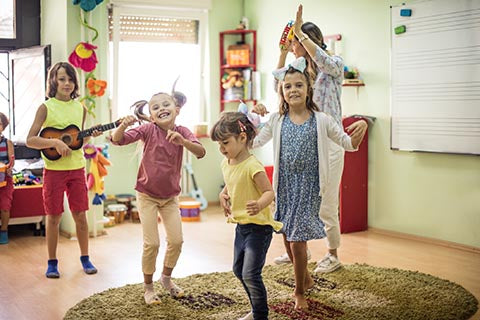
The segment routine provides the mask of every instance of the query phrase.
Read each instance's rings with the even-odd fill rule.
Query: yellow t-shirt
[[[83,123],[84,108],[81,103],[75,100],[61,101],[55,98],[51,98],[44,102],[44,104],[47,108],[47,115],[42,127],[52,127],[58,129],[63,129],[72,124],[76,125],[81,131]],[[84,168],[86,163],[82,148],[76,150],[72,150],[71,156],[63,157],[53,161],[48,159],[42,155],[42,157],[45,163],[45,168],[51,170],[74,170]]]
[[[256,215],[250,216],[246,210],[246,205],[247,201],[259,199],[262,193],[257,187],[254,181],[255,174],[265,171],[264,166],[252,155],[237,165],[232,165],[228,164],[228,160],[224,159],[221,166],[231,203],[232,217],[228,218],[228,222],[242,224],[249,224],[268,225],[272,226],[275,231],[279,231],[283,225],[282,223],[274,220],[269,205]]]

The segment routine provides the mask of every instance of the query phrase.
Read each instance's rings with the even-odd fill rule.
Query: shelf
[[[235,99],[233,100],[221,100],[221,103],[226,103],[241,102],[241,101],[246,102],[254,102],[255,104],[256,100],[252,99]]]
[[[256,30],[234,29],[236,30],[228,30],[219,32],[219,44],[220,70],[219,78],[222,79],[227,70],[231,69],[235,70],[236,69],[243,73],[253,73],[256,69]],[[241,52],[247,50],[239,45],[241,43],[248,44],[250,49],[249,54],[249,60],[245,59],[233,60],[226,59],[228,56],[228,50],[227,43],[235,43],[234,40],[238,40],[236,42],[239,46],[238,51]],[[224,99],[226,90],[222,86],[221,79],[220,81],[219,87],[220,93],[220,112],[225,111],[225,103],[239,103],[240,101],[257,103],[255,99]],[[239,94],[231,97],[239,96],[254,97],[251,94],[252,88],[248,87],[244,92],[248,94]],[[234,65],[229,64],[227,62],[235,62],[246,63]],[[243,82],[252,87],[252,79],[250,78],[250,82]],[[238,48],[232,48],[233,52]],[[225,42],[227,38],[229,42]]]
[[[224,64],[226,65],[221,65],[221,69],[227,69],[244,68],[254,68],[257,66],[253,64],[237,65],[232,65]]]
[[[358,87],[365,86],[365,84],[364,83],[360,83],[358,84],[342,84],[343,87]]]
[[[255,31],[256,30],[242,29],[236,29],[234,30],[229,30],[221,32],[220,31],[221,36],[223,34],[245,34],[254,33]]]

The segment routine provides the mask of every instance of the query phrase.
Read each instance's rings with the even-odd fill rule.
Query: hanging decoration
[[[87,175],[87,188],[96,194],[95,195],[92,201],[92,204],[97,205],[101,204],[106,198],[104,191],[104,178],[108,173],[105,166],[111,165],[111,162],[104,156],[102,152],[102,148],[96,146],[92,144],[87,144],[83,147],[84,153],[84,157],[89,160],[91,160],[89,171]]]
[[[106,87],[107,87],[107,82],[104,80],[97,80],[94,78],[89,78],[87,81],[87,87],[89,91],[89,95],[91,96],[100,97],[104,95]]]
[[[102,2],[104,1],[102,0],[72,0],[73,4],[76,5],[80,4],[80,7],[86,12],[93,10],[96,6]]]
[[[69,62],[76,67],[81,69],[86,72],[90,72],[94,70],[98,61],[94,50],[98,47],[86,42],[81,42],[77,44],[74,50],[69,57]]]

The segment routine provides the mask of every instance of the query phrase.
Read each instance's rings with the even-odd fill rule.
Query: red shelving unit
[[[240,102],[240,99],[224,99],[225,91],[222,86],[221,80],[224,74],[226,69],[236,69],[242,71],[245,69],[251,69],[252,72],[256,70],[256,30],[228,30],[219,33],[219,37],[220,45],[219,49],[220,51],[220,81],[219,85],[220,91],[220,112],[225,111],[225,103],[236,102]],[[226,53],[227,48],[225,47],[225,43],[226,37],[233,37],[231,40],[235,42],[242,42],[250,45],[250,59],[249,64],[239,64],[237,65],[227,64]],[[242,101],[247,102],[251,102],[256,103],[256,100],[252,99],[242,99]]]

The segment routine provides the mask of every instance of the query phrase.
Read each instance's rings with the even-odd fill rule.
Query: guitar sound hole
[[[70,145],[72,141],[72,140],[71,136],[67,135],[65,135],[61,137],[61,139],[66,145]]]

